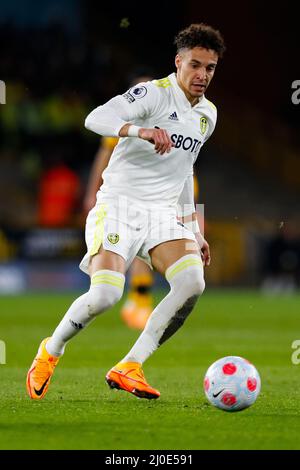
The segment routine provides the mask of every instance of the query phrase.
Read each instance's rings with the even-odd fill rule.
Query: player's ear
[[[178,68],[179,67],[180,67],[182,60],[182,58],[180,54],[177,54],[175,57],[175,63],[177,70]]]

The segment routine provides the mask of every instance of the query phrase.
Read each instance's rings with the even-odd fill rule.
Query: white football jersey
[[[195,106],[191,106],[184,93],[178,84],[175,73],[165,78],[139,84],[131,88],[123,95],[119,95],[108,102],[107,106],[113,106],[118,116],[123,120],[142,127],[149,128],[159,127],[167,130],[174,145],[170,152],[160,156],[154,149],[154,145],[142,139],[134,137],[121,138],[114,150],[107,167],[103,173],[103,184],[97,195],[102,199],[124,196],[139,203],[144,207],[175,208],[186,179],[193,174],[193,167],[202,146],[212,133],[215,127],[217,115],[216,107],[203,96]]]

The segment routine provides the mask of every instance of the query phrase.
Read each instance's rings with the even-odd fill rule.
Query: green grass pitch
[[[40,402],[31,401],[26,394],[25,383],[26,374],[42,338],[49,336],[71,302],[77,295],[30,294],[17,297],[1,297],[0,302],[0,339],[6,343],[6,365],[0,365],[0,449],[67,449],[144,450],[241,449],[300,449],[300,366],[291,364],[292,342],[300,337],[300,296],[265,298],[256,292],[226,291],[211,291],[205,293],[181,330],[159,349],[143,366],[148,382],[161,391],[160,400],[141,400],[122,391],[110,391],[104,380],[107,370],[125,354],[138,336],[138,332],[130,330],[123,325],[119,316],[120,305],[100,317],[69,344],[65,355],[58,366],[46,397]],[[248,358],[259,370],[262,381],[262,391],[256,403],[248,409],[237,413],[224,412],[209,405],[204,396],[202,384],[205,371],[213,361],[227,355],[238,355]]]

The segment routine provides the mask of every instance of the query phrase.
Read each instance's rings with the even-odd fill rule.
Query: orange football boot
[[[107,373],[106,377],[106,381],[110,388],[114,389],[119,389],[124,390],[131,393],[139,398],[156,399],[160,397],[160,392],[149,385],[146,380],[140,364],[135,362],[128,362],[124,363],[118,363]]]
[[[60,358],[51,355],[46,351],[45,345],[50,338],[45,338],[41,343],[39,347],[38,352],[28,372],[26,385],[29,396],[33,399],[39,400],[43,398],[47,392],[50,383],[51,377],[58,362]]]

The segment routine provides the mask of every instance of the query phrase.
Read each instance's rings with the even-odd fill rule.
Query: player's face
[[[192,49],[185,49],[176,55],[175,64],[177,68],[177,79],[178,83],[191,103],[195,104],[202,96],[205,92],[214,74],[218,60],[218,56],[216,52],[210,49],[206,49],[201,47],[196,47]]]

